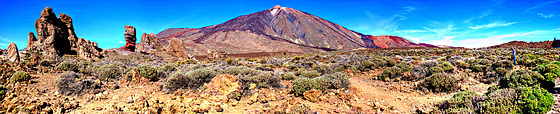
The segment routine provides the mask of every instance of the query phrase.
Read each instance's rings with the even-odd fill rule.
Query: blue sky
[[[539,41],[550,40],[554,37],[560,37],[560,0],[535,0],[529,1],[513,0],[423,0],[419,1],[383,0],[348,1],[332,0],[311,1],[293,0],[272,0],[268,1],[254,0],[228,1],[192,1],[188,0],[170,1],[144,0],[128,1],[98,0],[94,1],[27,0],[1,0],[0,8],[0,36],[0,48],[5,49],[10,42],[15,42],[20,50],[26,46],[28,32],[35,32],[34,23],[40,16],[40,12],[47,6],[52,7],[55,13],[64,13],[73,18],[75,31],[78,37],[82,37],[98,43],[101,48],[106,49],[124,46],[124,25],[136,26],[138,42],[142,33],[157,33],[168,28],[198,28],[222,23],[239,16],[249,14],[268,9],[276,5],[280,5],[284,7],[289,7],[315,15],[333,22],[352,30],[369,35],[392,35],[401,36],[414,42],[467,47],[482,47],[499,44],[514,40],[523,41]]]

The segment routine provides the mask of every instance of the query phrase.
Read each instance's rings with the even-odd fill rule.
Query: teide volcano
[[[361,48],[379,48],[402,47],[424,47],[411,42],[405,39],[389,37],[373,37],[369,35],[365,35],[345,28],[339,25],[308,13],[286,7],[282,7],[277,5],[270,9],[255,13],[238,17],[221,24],[196,29],[192,28],[173,28],[165,30],[157,34],[158,38],[164,43],[168,43],[169,39],[174,37],[183,40],[187,47],[196,53],[201,54],[211,50],[221,49],[231,54],[240,53],[263,52],[275,52],[279,51],[290,52],[300,52],[307,53],[340,50],[347,50]],[[394,44],[379,44],[385,42]]]

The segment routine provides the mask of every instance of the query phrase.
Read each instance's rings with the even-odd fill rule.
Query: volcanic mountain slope
[[[361,48],[361,47],[372,48],[405,47],[424,47],[402,38],[386,37],[385,36],[374,38],[362,34],[345,28],[339,25],[313,15],[287,7],[282,7],[277,5],[270,9],[255,13],[238,17],[221,24],[201,28],[197,29],[193,28],[174,28],[168,29],[157,34],[162,43],[168,43],[169,39],[175,37],[183,40],[187,47],[195,52],[195,54],[203,54],[210,50],[222,49],[231,54],[257,52],[275,52],[280,51],[309,53],[338,50],[347,50]]]
[[[513,47],[518,48],[552,48],[552,45],[553,41],[549,41],[533,42],[528,42],[530,43],[523,41],[511,41],[509,42],[493,46],[487,47],[488,48],[509,48]]]

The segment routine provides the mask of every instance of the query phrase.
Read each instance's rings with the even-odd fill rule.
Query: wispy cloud
[[[494,13],[490,10],[488,10],[484,12],[483,11],[481,15],[475,16],[470,18],[466,20],[464,20],[464,22],[469,23],[473,20],[477,19],[481,19]]]
[[[481,29],[491,28],[498,27],[509,26],[517,23],[519,22],[502,23],[504,22],[494,22],[496,23],[492,23],[484,25],[479,25],[472,27],[468,27],[474,30]]]
[[[400,33],[409,34],[416,33],[420,33],[429,32],[431,31],[423,30],[397,30],[394,32]]]
[[[560,2],[560,0],[553,0],[555,1],[550,1],[542,3],[540,3],[530,8],[526,9],[523,13],[527,13],[531,11],[532,10],[546,6],[546,5],[558,2]]]
[[[436,27],[434,28],[423,27],[424,29],[435,33],[438,34],[438,37],[446,36],[447,35],[451,33],[452,33],[453,29],[454,30],[458,28],[454,28],[454,24],[452,22],[448,22],[447,24],[440,23],[440,22],[433,21],[432,20],[430,25]]]
[[[532,32],[516,33],[506,34],[487,36],[489,37],[483,38],[472,39],[458,40],[456,41],[458,45],[457,46],[465,47],[470,48],[475,48],[486,47],[500,44],[505,43],[512,40],[512,38],[516,39],[520,39],[522,37],[531,37],[531,35],[539,34],[549,32],[547,31],[530,31]]]
[[[550,14],[546,15],[542,13],[538,13],[537,15],[538,15],[545,18],[551,18],[556,16],[558,15]]]

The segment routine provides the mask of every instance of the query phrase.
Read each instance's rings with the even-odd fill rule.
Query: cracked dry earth
[[[379,70],[360,74],[356,74],[350,78],[351,84],[350,89],[331,90],[327,93],[316,96],[314,101],[303,97],[296,97],[290,93],[291,81],[281,81],[288,87],[279,89],[255,89],[255,94],[248,96],[243,96],[240,100],[230,99],[226,96],[196,91],[187,91],[181,90],[174,93],[167,93],[159,88],[162,82],[127,83],[117,82],[114,84],[104,84],[116,86],[106,88],[112,88],[96,94],[87,94],[68,96],[60,95],[56,90],[54,81],[59,74],[57,73],[38,75],[32,75],[32,80],[24,84],[15,84],[14,89],[10,90],[1,106],[8,109],[21,108],[28,110],[32,113],[50,112],[55,113],[141,113],[147,112],[152,113],[208,112],[211,113],[268,113],[283,112],[288,113],[303,110],[314,111],[320,113],[428,113],[434,105],[447,99],[451,98],[454,93],[438,93],[440,94],[427,93],[414,89],[416,83],[407,81],[393,82],[384,82],[371,78],[382,71]],[[489,84],[476,84],[470,86],[469,90],[482,94]],[[558,94],[554,94],[555,98],[555,107],[550,113],[557,113],[559,104],[558,101]],[[11,113],[9,112],[0,111],[0,113]]]

